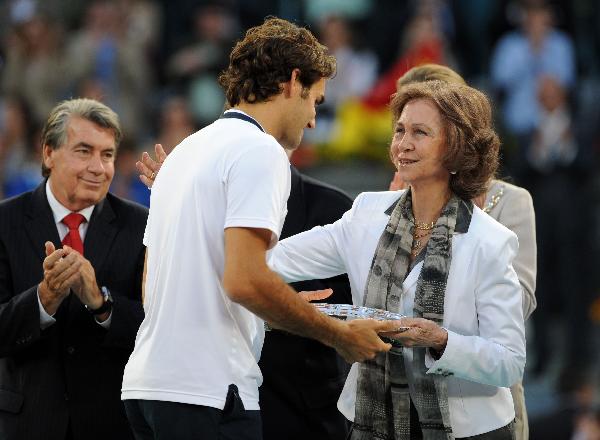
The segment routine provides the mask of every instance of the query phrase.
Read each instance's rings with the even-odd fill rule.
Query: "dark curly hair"
[[[239,41],[232,50],[228,68],[219,75],[219,82],[225,92],[229,106],[235,106],[241,102],[256,103],[265,101],[281,92],[281,84],[290,80],[293,69],[300,69],[299,79],[305,91],[322,78],[329,78],[334,75],[336,67],[335,57],[327,54],[327,48],[318,42],[309,30],[295,25],[283,19],[268,17],[262,25],[254,27],[248,30],[243,40]]]
[[[405,105],[410,101],[417,99],[430,99],[439,110],[444,126],[446,153],[443,159],[444,167],[451,172],[450,187],[453,192],[466,201],[486,192],[489,181],[494,177],[498,167],[500,142],[492,123],[492,112],[489,100],[483,93],[469,86],[438,81],[428,81],[403,86],[394,94],[390,105],[395,126]]]

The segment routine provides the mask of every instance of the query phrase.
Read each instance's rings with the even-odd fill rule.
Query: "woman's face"
[[[442,162],[446,149],[444,131],[441,116],[435,104],[429,99],[421,98],[410,101],[405,105],[397,122],[395,131],[391,146],[391,156],[402,180],[413,186],[424,183],[441,182],[448,182],[450,174],[444,167]]]

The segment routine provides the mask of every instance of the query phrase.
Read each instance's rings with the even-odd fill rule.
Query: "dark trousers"
[[[497,429],[483,434],[462,438],[462,440],[511,440],[515,440],[514,421],[503,427]],[[457,438],[456,440],[461,440]]]
[[[262,435],[260,411],[249,411],[245,410],[235,385],[229,385],[225,407],[221,410],[210,407],[173,402],[149,400],[125,400],[124,403],[128,419],[136,440],[262,440]]]

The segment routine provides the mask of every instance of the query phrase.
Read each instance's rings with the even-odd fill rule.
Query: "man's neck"
[[[231,108],[234,110],[240,110],[252,117],[262,126],[266,133],[272,135],[275,139],[279,139],[281,135],[280,132],[280,116],[279,106],[276,98],[275,98],[268,101],[259,103],[253,103],[243,102]]]

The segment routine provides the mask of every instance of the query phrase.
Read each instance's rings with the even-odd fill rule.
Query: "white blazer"
[[[467,233],[456,233],[452,240],[452,259],[445,296],[444,326],[448,331],[447,347],[440,359],[426,358],[427,373],[444,375],[448,383],[448,395],[451,424],[455,437],[473,436],[497,429],[509,423],[515,416],[509,386],[521,380],[525,364],[525,341],[521,287],[512,265],[518,246],[516,235],[475,207]],[[360,193],[349,212],[333,224],[313,229],[281,241],[270,254],[269,265],[288,282],[331,277],[343,273],[349,276],[354,304],[362,305],[367,278],[379,239],[389,220],[386,210],[398,200],[401,192]],[[349,420],[354,420],[354,405],[356,393],[357,363],[352,368],[337,406]],[[402,314],[413,316],[414,293],[423,262],[414,267],[403,283]],[[412,358],[412,350],[407,348],[404,352],[407,358]]]

